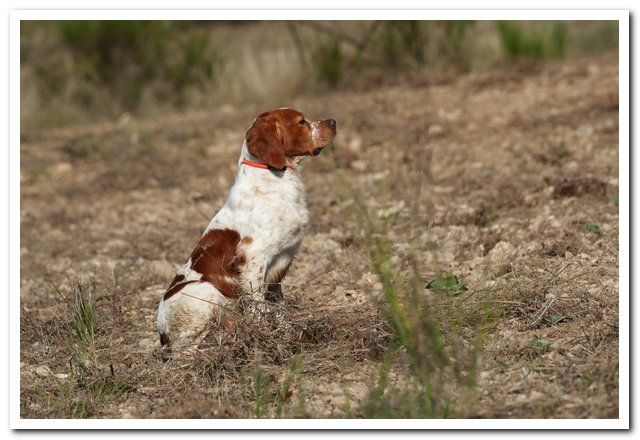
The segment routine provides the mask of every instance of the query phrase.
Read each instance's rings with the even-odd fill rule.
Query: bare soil
[[[531,64],[433,82],[416,79],[363,91],[343,90],[284,103],[315,117],[334,117],[339,123],[337,145],[305,163],[304,175],[311,215],[309,231],[285,284],[286,305],[298,319],[293,327],[276,326],[273,332],[236,334],[236,346],[253,337],[270,341],[269,357],[261,362],[266,378],[282,383],[296,355],[300,362],[282,417],[359,417],[388,347],[391,332],[380,310],[381,286],[358,242],[361,229],[350,211],[353,203],[340,182],[348,181],[371,212],[384,220],[396,263],[401,267],[414,252],[425,285],[442,272],[453,272],[470,287],[463,295],[471,302],[489,293],[498,318],[485,338],[479,362],[477,392],[473,404],[460,409],[461,417],[560,418],[614,418],[618,416],[618,58],[608,55],[595,58]],[[166,362],[159,353],[155,321],[156,307],[178,264],[183,263],[210,218],[222,204],[233,181],[242,138],[253,117],[265,109],[221,104],[209,110],[140,120],[127,115],[112,123],[21,133],[21,418],[72,417],[255,417],[255,397],[246,397],[256,353],[218,350],[210,361],[203,357]],[[67,335],[71,315],[62,296],[71,292],[76,278],[88,286],[93,279],[98,296],[95,343],[99,362],[111,378],[126,384],[124,391],[105,396],[88,395],[81,381],[69,384],[74,376]],[[390,381],[404,373],[400,368],[390,373]]]

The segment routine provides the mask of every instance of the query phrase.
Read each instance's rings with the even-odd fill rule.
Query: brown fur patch
[[[163,297],[164,301],[168,299],[181,290],[185,285],[198,281],[196,280],[184,281],[185,276],[181,274],[177,274],[172,281],[169,287],[165,293]]]
[[[201,281],[212,283],[225,297],[234,298],[238,296],[238,284],[233,280],[238,278],[241,265],[236,254],[236,250],[240,237],[237,231],[226,229],[221,230],[211,230],[204,234],[200,241],[191,254],[191,268],[202,275]]]

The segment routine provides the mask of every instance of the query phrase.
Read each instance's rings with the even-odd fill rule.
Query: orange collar
[[[280,169],[273,167],[263,163],[247,160],[249,159],[243,159],[242,164],[251,166],[257,168],[263,169],[267,169],[273,172],[277,172],[276,171],[280,172],[285,171],[287,167],[286,166]]]

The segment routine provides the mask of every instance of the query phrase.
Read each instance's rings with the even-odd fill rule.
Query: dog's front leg
[[[249,295],[252,301],[264,301],[265,281],[265,277],[267,262],[263,260],[250,260],[242,269],[239,281],[240,287],[244,294]]]
[[[258,264],[248,265],[246,269],[242,274],[242,288],[245,294],[249,294],[249,302],[244,304],[249,312],[258,316],[272,315],[277,305],[282,299],[282,288],[279,282],[282,277],[280,276],[274,284],[271,274],[269,263],[273,265],[273,261],[265,260]]]

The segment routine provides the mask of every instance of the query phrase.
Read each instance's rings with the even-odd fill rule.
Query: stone
[[[489,251],[488,256],[490,262],[494,264],[505,263],[509,263],[516,253],[516,249],[509,243],[505,241],[500,241]]]
[[[51,375],[52,373],[49,367],[45,365],[40,365],[42,366],[38,366],[35,370],[35,374],[41,377],[47,377]]]

